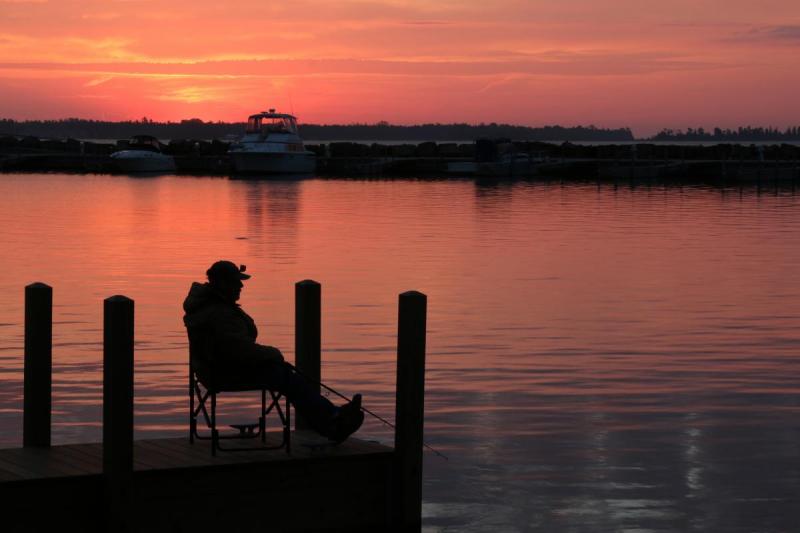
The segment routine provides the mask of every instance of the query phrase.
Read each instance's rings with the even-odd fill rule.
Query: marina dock
[[[613,181],[624,180],[676,180],[689,183],[757,184],[763,182],[793,183],[800,180],[800,146],[788,144],[760,145],[727,144],[711,145],[612,144],[596,145],[516,141],[507,143],[505,149],[515,156],[530,157],[531,165],[507,167],[482,153],[475,143],[424,143],[387,145],[376,143],[336,142],[306,146],[316,154],[316,176],[341,178],[404,177],[441,179],[445,178],[486,177],[505,179],[540,179]],[[113,151],[124,148],[124,144],[101,144],[71,140],[51,141],[30,138],[14,139],[0,137],[0,172],[35,172],[120,173],[110,156]],[[179,174],[235,176],[226,143],[215,141],[178,141],[170,143],[169,148]],[[478,165],[484,172],[460,172],[456,169]]]
[[[246,451],[235,448],[253,445],[245,439],[226,440],[227,450],[212,455],[209,440],[190,442],[188,419],[185,437],[133,441],[133,301],[121,295],[104,300],[103,443],[51,445],[52,289],[41,282],[25,287],[25,367],[23,448],[0,449],[0,496],[3,531],[23,532],[68,531],[107,532],[165,532],[207,530],[238,532],[288,531],[420,531],[421,512],[425,339],[427,297],[415,290],[399,295],[397,388],[394,448],[352,437],[338,446],[300,426],[291,432],[291,448]],[[296,283],[296,366],[306,376],[320,376],[320,285],[312,280]],[[265,448],[280,442],[282,432],[267,432]]]

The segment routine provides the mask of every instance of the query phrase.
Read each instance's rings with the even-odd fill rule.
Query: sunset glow
[[[249,113],[269,107],[292,111],[305,123],[391,122],[401,124],[425,122],[504,122],[537,126],[543,124],[629,126],[638,135],[652,134],[663,127],[758,125],[784,127],[800,122],[800,107],[793,103],[799,82],[800,4],[787,0],[741,1],[565,0],[560,2],[447,0],[435,2],[385,0],[330,2],[303,0],[292,2],[177,0],[168,3],[144,0],[0,0],[0,117],[19,119],[67,118],[180,120],[195,117],[205,120],[242,121]]]

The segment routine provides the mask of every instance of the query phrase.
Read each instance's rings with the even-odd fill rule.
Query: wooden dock
[[[133,442],[133,473],[130,490],[130,508],[126,515],[127,529],[131,531],[384,531],[391,530],[393,448],[352,438],[338,446],[320,446],[320,437],[308,433],[294,432],[291,456],[282,450],[221,453],[212,458],[207,440],[190,444],[188,438],[142,440]],[[0,498],[4,531],[106,531],[104,510],[106,500],[102,442],[37,448],[0,449]],[[278,440],[279,434],[267,438]]]
[[[275,449],[284,432],[267,433],[261,449],[253,450],[254,439],[225,439],[226,450],[213,453],[210,439],[190,442],[188,418],[185,437],[133,441],[134,301],[122,295],[104,299],[104,333],[103,442],[52,446],[51,442],[52,288],[40,282],[25,287],[25,347],[23,448],[0,450],[0,532],[84,531],[93,533],[215,531],[233,532],[384,531],[419,532],[421,525],[422,448],[427,297],[415,290],[399,295],[397,383],[394,447],[352,438],[337,446],[305,428],[301,419],[291,433],[291,447]],[[296,283],[295,353],[298,371],[319,381],[321,353],[321,285],[311,279]]]

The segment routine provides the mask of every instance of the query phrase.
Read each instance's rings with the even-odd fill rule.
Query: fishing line
[[[321,382],[315,380],[298,370],[293,364],[286,362],[296,373],[312,383],[322,387],[346,401],[350,402],[351,399],[329,386]],[[368,409],[362,406],[361,408],[363,411],[377,419],[392,429],[396,429],[396,426],[387,420]],[[438,456],[449,461],[449,458],[423,441],[423,446]]]

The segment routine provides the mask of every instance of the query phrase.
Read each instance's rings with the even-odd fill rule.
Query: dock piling
[[[295,283],[295,365],[299,372],[308,377],[310,382],[319,392],[319,384],[321,380],[321,283],[308,279]],[[297,415],[295,425],[297,430],[309,429],[308,423]]]
[[[51,399],[52,377],[52,288],[44,283],[37,282],[25,286],[24,388],[23,447],[49,447],[51,443]]]
[[[104,347],[103,404],[103,470],[106,486],[109,531],[120,531],[126,529],[133,465],[133,372],[134,350],[134,301],[124,296],[118,295],[104,299]]]
[[[423,441],[425,361],[427,296],[415,290],[400,294],[398,323],[396,416],[394,480],[395,523],[403,531],[419,531],[421,526],[422,459]]]

